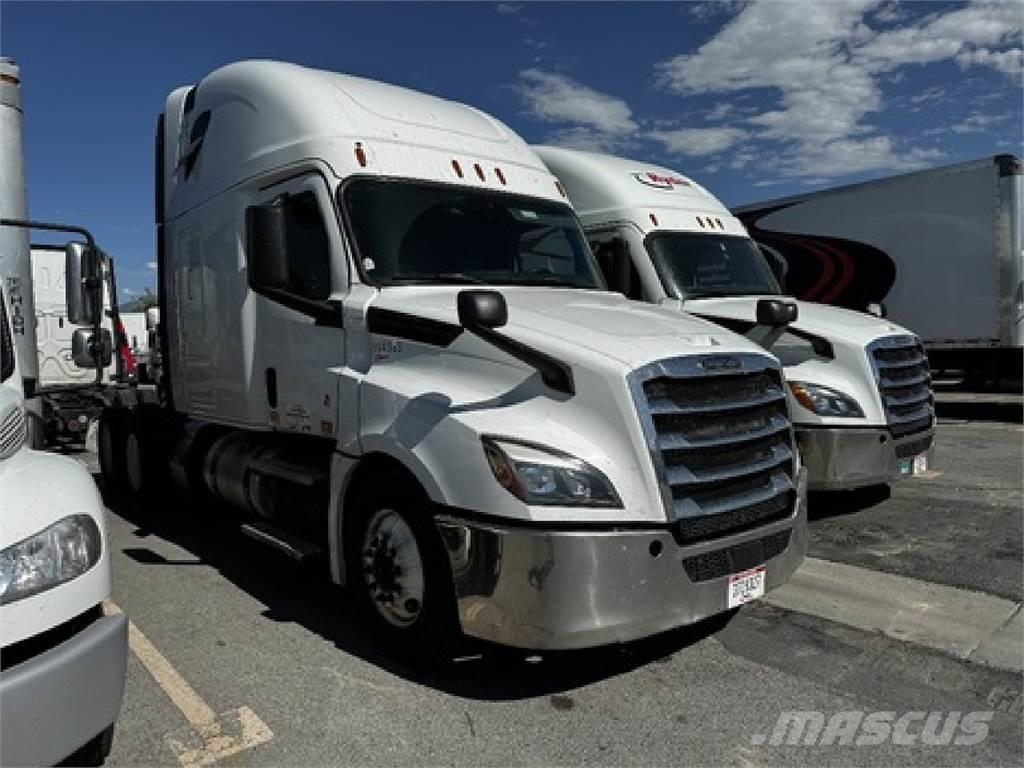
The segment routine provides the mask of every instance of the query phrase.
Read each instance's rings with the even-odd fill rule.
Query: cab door
[[[263,188],[251,203],[280,205],[284,209],[288,276],[286,287],[264,290],[253,284],[252,311],[254,341],[253,389],[262,389],[266,424],[272,430],[334,438],[338,431],[337,376],[331,371],[343,365],[345,357],[341,299],[347,289],[345,248],[327,183],[320,173],[311,173]]]

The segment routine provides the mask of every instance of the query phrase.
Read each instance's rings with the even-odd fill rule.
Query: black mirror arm
[[[483,339],[502,351],[536,369],[546,386],[556,391],[562,392],[571,396],[575,394],[574,380],[570,366],[540,351],[506,336],[490,328],[477,325],[473,326],[467,325],[466,330]]]

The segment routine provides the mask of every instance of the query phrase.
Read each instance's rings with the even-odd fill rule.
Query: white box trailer
[[[749,204],[733,209],[759,244],[785,261],[787,290],[799,297],[864,311],[872,305],[884,305],[887,316],[921,336],[935,369],[965,371],[980,376],[992,373],[1020,378],[1024,349],[1024,180],[1020,158],[1006,154],[978,160],[795,196]]]
[[[152,360],[157,386],[116,387],[99,425],[98,443],[104,482],[146,505],[154,502],[167,477],[186,494],[209,494],[246,512],[245,532],[298,558],[318,549],[326,553],[334,581],[346,584],[377,637],[398,653],[441,657],[456,632],[532,648],[570,648],[628,640],[723,613],[788,580],[806,552],[806,475],[795,449],[780,364],[754,343],[713,324],[608,293],[564,192],[534,153],[508,127],[474,108],[381,83],[277,62],[234,63],[170,94],[158,122],[156,178],[160,360]],[[774,422],[772,463],[752,458],[749,443],[765,439],[735,413],[749,406]]]
[[[110,542],[106,533],[103,505],[89,471],[75,459],[32,450],[29,445],[25,387],[27,379],[22,364],[36,371],[36,344],[22,345],[14,320],[10,281],[13,269],[0,280],[0,555],[0,656],[4,662],[0,683],[0,765],[100,764],[108,753],[123,695],[127,658],[127,621],[123,614],[106,615],[101,604],[111,595]],[[8,173],[21,168],[20,71],[13,61],[0,57],[0,146],[5,164],[0,166],[4,180],[0,196],[24,196],[24,179],[12,184]],[[0,226],[6,266],[18,265],[19,312],[33,304],[27,232],[23,227]],[[5,198],[1,207],[3,220],[21,205]],[[35,327],[32,317],[22,314],[18,327]],[[17,147],[17,158],[8,150]]]
[[[534,148],[567,190],[611,287],[631,298],[656,303],[708,319],[760,341],[785,365],[792,416],[812,489],[847,489],[891,482],[925,472],[933,460],[934,412],[928,367],[918,338],[890,321],[820,304],[796,301],[782,294],[770,268],[738,219],[697,182],[673,170],[640,161],[556,147]]]

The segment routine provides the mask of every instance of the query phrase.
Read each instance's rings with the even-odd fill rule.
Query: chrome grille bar
[[[687,540],[707,538],[759,526],[790,515],[795,489],[795,444],[786,401],[782,374],[777,362],[763,355],[747,353],[674,358],[649,365],[630,375],[630,387],[662,492],[667,518],[678,523],[680,535]]]
[[[868,345],[867,349],[890,429],[895,437],[901,437],[931,428],[934,420],[934,400],[927,357],[921,342],[915,336],[899,335],[879,339]]]

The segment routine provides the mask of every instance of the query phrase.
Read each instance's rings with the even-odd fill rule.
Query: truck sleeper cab
[[[783,297],[771,267],[739,221],[699,184],[674,171],[627,159],[554,147],[534,148],[567,190],[612,289],[634,298],[683,310],[749,336],[768,348],[785,366],[791,412],[811,489],[850,489],[894,481],[925,472],[934,460],[934,402],[928,363],[920,340],[911,332],[880,317]],[[795,304],[797,318],[791,322],[760,318],[764,304]]]
[[[242,530],[299,558],[320,547],[379,638],[393,649],[426,658],[442,656],[453,631],[530,648],[571,648],[632,639],[718,614],[788,580],[806,552],[805,477],[794,448],[780,365],[757,345],[714,325],[608,293],[571,208],[553,178],[519,136],[476,109],[381,83],[275,62],[241,62],[170,94],[158,128],[159,358],[150,358],[159,391],[123,387],[101,421],[99,439],[105,482],[143,498],[168,464],[175,485],[231,503],[250,513]]]
[[[53,765],[70,757],[77,764],[97,764],[109,753],[114,725],[122,702],[127,660],[127,622],[123,614],[105,615],[101,605],[111,592],[110,567],[102,504],[90,473],[74,459],[31,450],[26,446],[27,428],[19,368],[9,322],[6,291],[0,284],[0,519],[0,667],[0,762],[4,765]]]

